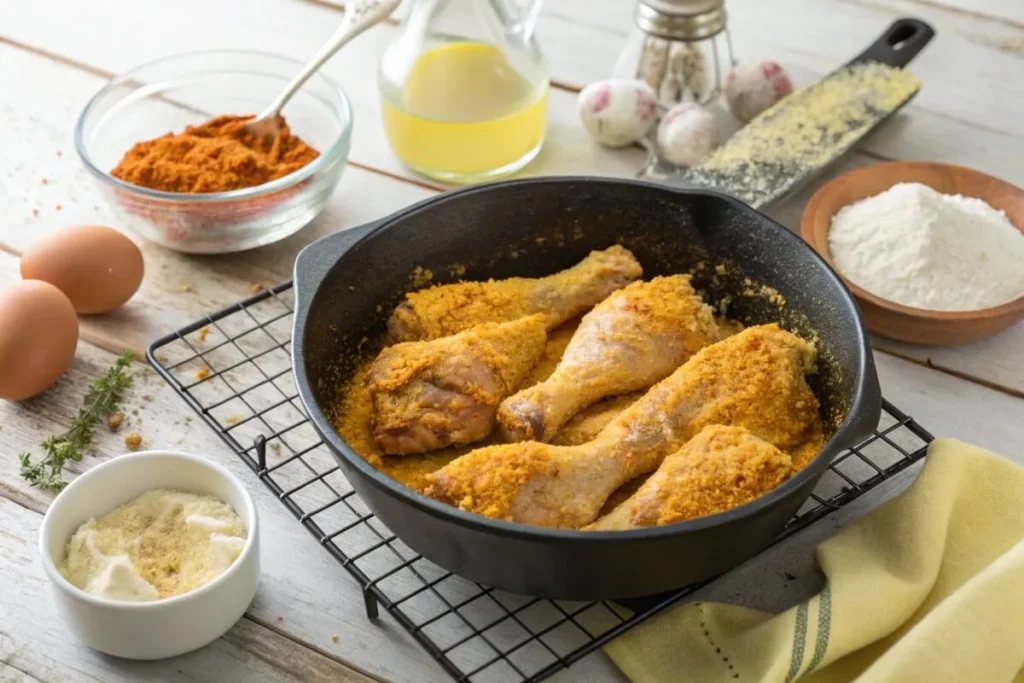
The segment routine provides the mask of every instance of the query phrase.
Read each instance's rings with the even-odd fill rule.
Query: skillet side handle
[[[862,53],[849,62],[850,65],[868,62],[875,62],[894,67],[904,67],[912,61],[934,37],[935,31],[930,25],[920,20],[911,18],[902,18],[894,21],[886,31]]]
[[[307,246],[296,257],[293,274],[295,303],[295,313],[294,320],[304,319],[314,293],[329,271],[348,250],[377,227],[383,221],[375,221],[326,236]]]
[[[864,381],[859,399],[852,408],[847,438],[843,439],[843,448],[855,447],[872,436],[880,423],[883,404],[883,398],[873,358],[873,354],[865,338],[865,344],[867,355],[864,371]]]

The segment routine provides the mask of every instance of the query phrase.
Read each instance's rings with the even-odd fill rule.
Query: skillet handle
[[[293,271],[295,306],[294,320],[297,324],[300,319],[304,319],[313,295],[330,270],[346,252],[381,224],[384,220],[379,220],[335,233],[322,238],[305,247],[296,258]]]
[[[859,55],[849,62],[850,65],[868,62],[875,62],[895,67],[904,67],[919,54],[935,35],[934,29],[928,24],[920,20],[911,18],[902,18],[893,22],[880,37]]]
[[[849,437],[842,445],[843,448],[850,448],[858,445],[873,436],[880,423],[883,405],[883,398],[871,349],[865,336],[864,345],[867,355],[863,375],[864,381],[859,399],[851,409],[848,431]]]

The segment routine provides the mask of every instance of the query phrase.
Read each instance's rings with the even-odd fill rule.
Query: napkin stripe
[[[831,594],[830,583],[826,583],[822,591],[819,596],[819,617],[816,642],[813,657],[807,669],[806,674],[814,671],[824,658],[828,646],[830,634],[831,610]]]
[[[804,656],[805,647],[808,625],[808,603],[804,602],[799,605],[797,611],[795,625],[792,659],[785,683],[792,683],[796,678],[800,671]]]

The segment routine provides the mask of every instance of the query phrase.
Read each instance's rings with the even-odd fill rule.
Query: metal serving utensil
[[[245,129],[255,135],[272,138],[280,132],[280,115],[283,108],[308,79],[326,63],[338,50],[364,31],[386,19],[400,3],[401,0],[352,0],[345,5],[342,23],[335,32],[274,100],[254,119],[246,124]]]

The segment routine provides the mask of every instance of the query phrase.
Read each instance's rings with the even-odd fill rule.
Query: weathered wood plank
[[[1024,429],[1020,419],[1024,412],[1024,400],[914,364],[886,354],[875,353],[875,358],[883,395],[898,407],[915,418],[935,436],[954,437],[994,451],[1024,465],[1024,452],[1021,448]]]
[[[121,440],[126,432],[136,429],[144,438],[144,448],[166,448],[202,454],[225,465],[249,484],[261,516],[263,555],[262,584],[247,618],[386,680],[428,682],[449,680],[426,653],[385,614],[377,623],[366,619],[361,592],[345,571],[318,544],[239,460],[204,426],[157,375],[141,365],[136,368],[136,384],[126,403],[133,408],[118,435],[99,430],[94,454],[68,466],[67,479],[124,451]],[[15,452],[33,450],[43,435],[61,430],[69,422],[88,383],[106,369],[114,357],[84,342],[73,367],[57,386],[33,400],[21,403],[0,402],[0,424],[12,457],[0,461],[0,496],[42,514],[52,497],[28,486],[18,475]],[[586,680],[621,681],[600,654],[573,668],[574,674],[587,674]],[[294,499],[308,511],[332,499],[323,485],[302,490]],[[273,478],[286,489],[308,480],[311,474],[298,466],[290,465],[276,471]],[[461,646],[459,655],[481,662],[493,656],[491,648],[479,640]],[[437,609],[436,602],[412,600],[405,606],[412,616],[421,620]],[[360,568],[372,575],[380,575],[391,561],[385,556],[371,557],[360,561]],[[297,430],[286,437],[292,448],[299,450],[316,438],[312,431]],[[335,466],[329,455],[316,453],[304,456],[320,473]],[[339,521],[336,512],[316,518],[330,532]],[[288,449],[269,449],[269,464],[281,463]],[[573,635],[554,633],[547,639],[557,647],[561,637],[568,639],[564,649],[572,648]],[[277,427],[294,419],[295,413],[266,418]],[[344,479],[336,472],[327,479],[334,488],[344,487]],[[402,589],[389,582],[389,590],[410,590],[420,585],[414,582]],[[460,584],[450,583],[444,592],[464,590]],[[445,621],[451,629],[460,629],[457,619]],[[366,543],[366,537],[350,541]]]
[[[994,337],[969,344],[952,347],[925,347],[876,337],[872,340],[876,347],[892,354],[975,380],[980,379],[995,387],[1019,397],[1024,397],[1024,384],[1021,379],[1024,374],[1024,323],[1019,323]]]
[[[355,665],[394,680],[406,680],[415,671],[416,680],[435,680],[427,656],[408,644],[397,629],[382,631],[363,619],[358,591],[328,556],[315,548],[316,544],[233,456],[229,455],[204,427],[182,422],[182,408],[162,383],[140,368],[139,385],[128,402],[139,407],[140,416],[131,416],[125,429],[138,429],[146,438],[147,446],[181,448],[209,455],[251,482],[263,522],[265,547],[264,584],[249,617],[313,644]],[[880,356],[878,362],[884,393],[938,435],[954,435],[1019,459],[1020,428],[1014,416],[1019,415],[1024,402],[896,359]],[[0,424],[4,424],[4,438],[13,452],[30,446],[44,434],[66,424],[87,381],[101,373],[111,356],[83,344],[75,367],[56,389],[26,404],[0,404]],[[0,470],[0,492],[41,513],[49,498],[25,486],[17,477],[13,457]],[[119,435],[99,434],[98,455],[72,467],[78,472],[122,450]],[[585,664],[592,680],[606,680],[600,676],[604,659],[598,658]],[[425,661],[407,663],[402,660],[409,655],[420,655]],[[338,644],[329,641],[333,632],[343,635]],[[168,421],[170,415],[177,415],[178,425]],[[565,680],[580,680],[567,673]],[[948,397],[943,401],[934,401],[935,396]],[[0,528],[11,528],[0,521]]]
[[[125,451],[123,435],[134,430],[144,437],[143,448],[182,450],[207,456],[232,470],[250,488],[261,518],[263,555],[261,588],[248,614],[249,618],[385,680],[442,682],[448,679],[425,652],[385,615],[379,623],[370,622],[365,616],[361,591],[341,566],[329,556],[239,459],[208,429],[153,371],[141,363],[134,366],[135,386],[127,398],[127,421],[117,434],[98,429],[93,455],[68,466],[67,479]],[[112,364],[114,356],[87,343],[80,343],[75,363],[55,387],[36,398],[18,403],[0,401],[0,427],[6,456],[0,459],[0,495],[36,512],[44,512],[52,497],[27,485],[19,476],[16,453],[27,450],[38,454],[38,444],[47,434],[61,432],[70,423],[89,384]],[[0,520],[0,537],[13,532],[15,528]],[[314,462],[323,469],[334,465],[328,457]],[[286,483],[292,469],[279,473]],[[295,469],[294,477],[310,476]],[[27,609],[27,603],[21,603],[19,609]],[[274,452],[272,460],[283,457]]]
[[[895,18],[911,14],[934,23],[938,36],[910,67],[924,82],[923,90],[905,112],[858,146],[862,150],[886,157],[943,161],[972,166],[1024,185],[1024,169],[1018,161],[1024,153],[1024,135],[1015,123],[1020,102],[1024,100],[1024,84],[1008,76],[1019,69],[1019,55],[1007,49],[1018,43],[1024,51],[1024,31],[916,2],[878,3],[808,0],[780,0],[770,3],[753,0],[731,0],[728,5],[730,30],[737,59],[775,58],[789,70],[797,85],[808,85],[857,54]],[[633,3],[611,0],[591,1],[569,0],[548,4],[538,32],[556,75],[563,81],[584,84],[609,75],[633,25]]]
[[[0,88],[9,93],[18,90],[26,73],[32,73],[39,87],[25,90],[25,95],[5,103],[0,116],[11,133],[4,144],[8,167],[0,177],[6,190],[0,193],[0,211],[18,219],[0,226],[0,242],[19,253],[40,236],[67,224],[90,222],[113,222],[113,214],[74,150],[73,131],[80,107],[105,82],[102,78],[0,42]],[[304,245],[327,233],[373,220],[432,194],[429,190],[349,166],[325,213],[302,232],[276,245],[240,254],[218,257],[218,266],[257,268],[252,277],[271,275],[280,278],[290,273],[293,256]],[[158,267],[178,271],[183,263],[212,262],[212,258],[176,256],[177,260]],[[172,258],[172,252],[160,251]]]
[[[131,303],[113,314],[83,319],[86,338],[112,351],[127,346],[140,353],[152,339],[251,294],[252,286],[273,284],[290,278],[295,255],[309,243],[331,232],[369,222],[433,194],[429,189],[352,167],[348,168],[325,213],[299,233],[277,244],[244,253],[213,257],[183,255],[152,245],[142,245],[148,272],[141,289]],[[21,253],[39,238],[72,223],[103,223],[118,226],[115,217],[73,151],[71,136],[78,104],[102,83],[102,79],[0,43],[0,63],[11,68],[0,70],[0,89],[14,92],[23,73],[33,73],[41,87],[6,105],[0,116],[11,133],[4,151],[11,167],[7,177],[17,191],[0,192],[0,211],[11,219],[0,225],[0,246],[13,253]],[[3,254],[1,271],[6,279],[17,278],[16,266],[7,254]]]
[[[741,57],[781,58],[781,51],[790,51],[820,58],[834,65],[843,62],[861,50],[865,39],[869,40],[891,21],[904,16],[916,17],[929,22],[943,35],[954,35],[985,50],[1012,56],[1013,50],[999,49],[999,43],[1020,41],[1024,34],[1024,11],[1019,4],[1000,0],[808,0],[779,0],[769,3],[759,3],[754,0],[734,0],[728,3],[729,27],[735,39],[734,48]],[[606,32],[606,45],[616,35],[624,37],[634,26],[634,3],[615,0],[560,0],[545,6],[543,14],[549,25],[565,22]],[[1012,63],[995,54],[997,61],[977,60],[970,65],[990,74],[1003,75],[1002,67]],[[605,60],[597,66],[608,69],[617,55],[597,54],[596,58]],[[973,84],[969,87],[991,88],[993,84]],[[951,49],[958,50],[964,46],[956,42]],[[939,83],[947,78],[940,73]],[[544,23],[537,29],[543,32]]]
[[[189,681],[258,681],[270,683],[344,681],[354,683],[371,683],[372,679],[246,618],[241,619],[224,637],[195,652],[169,660],[150,662],[134,662],[105,656],[79,643],[65,627],[51,602],[49,585],[36,554],[36,539],[41,521],[40,515],[0,496],[0,583],[4,586],[0,609],[0,681],[45,681],[49,683],[89,681],[101,682],[140,681],[184,682]]]
[[[920,15],[937,23],[940,37],[913,65],[927,86],[897,126],[890,125],[863,145],[863,149],[885,156],[947,160],[979,167],[1023,183],[1017,160],[1024,151],[1024,139],[1014,123],[1015,103],[1024,98],[1024,86],[999,74],[1012,73],[1018,58],[991,45],[968,40],[955,29],[967,20],[942,10],[932,17],[927,11]],[[187,17],[187,7],[159,9],[107,0],[96,11],[110,10],[124,26],[155,19],[172,28],[164,36],[176,35],[173,42],[156,35],[145,41],[134,30],[117,31],[103,46],[81,34],[58,37],[35,12],[3,17],[8,35],[112,71],[123,70],[150,58],[231,42],[230,47],[262,47],[271,38],[283,53],[303,57],[311,44],[327,36],[337,19],[337,12],[320,4],[268,0],[262,11],[248,11],[242,20],[230,3],[220,4],[221,12],[208,13],[209,26],[171,31]],[[859,52],[899,12],[850,4],[791,0],[769,6],[748,0],[729,8],[737,54],[744,59],[770,55],[788,65],[799,84],[811,82]],[[576,3],[569,1],[550,7],[538,30],[556,80],[578,85],[607,76],[632,24],[630,2]],[[593,146],[575,123],[571,94],[552,92],[550,132],[552,142],[528,174],[579,172],[628,175],[637,167],[639,153],[608,153]],[[397,30],[394,26],[380,26],[348,47],[326,67],[348,91],[360,121],[379,121],[379,106],[372,72],[380,53]],[[409,175],[392,156],[378,124],[361,127],[354,143],[353,159],[402,175]],[[971,74],[950,88],[941,86],[949,73]],[[989,35],[982,26],[971,25],[971,35]]]
[[[42,0],[56,3],[49,7],[37,6],[29,13],[16,13],[0,7],[0,23],[11,38],[78,60],[107,71],[118,72],[159,57],[186,51],[208,49],[248,49],[264,51],[271,44],[275,52],[305,60],[334,30],[340,18],[336,9],[310,3],[264,0],[260,3],[205,3],[200,0],[184,0],[180,3],[143,5],[122,0],[102,0],[89,11],[65,5],[58,0]],[[380,106],[375,75],[379,56],[395,35],[396,27],[383,24],[353,41],[323,68],[346,90],[354,108],[357,130],[353,137],[352,160],[423,181],[403,167],[390,151],[380,124]],[[526,171],[528,175],[585,173],[607,175],[630,175],[639,166],[645,153],[635,148],[611,156],[594,144],[575,120],[575,94],[553,89],[549,99],[548,145]],[[104,40],[97,42],[89,32],[71,31],[59,38],[46,18],[58,10],[70,24],[87,25],[98,16],[105,17]],[[145,25],[161,25],[159,32],[140,32],[135,28]],[[201,11],[208,19],[197,23],[192,18]]]
[[[1024,405],[1020,399],[883,354],[876,357],[884,394],[901,408],[916,417],[937,435],[954,436],[1012,455],[1022,428],[1014,417]],[[95,450],[99,459],[68,464],[72,474],[125,450],[120,442],[124,432],[134,430],[142,433],[146,447],[186,447],[191,444],[197,450],[223,462],[250,481],[251,473],[204,428],[191,418],[191,414],[165,383],[144,365],[134,367],[138,379],[127,403],[140,413],[128,415],[128,424],[116,435],[100,429]],[[0,422],[9,451],[32,450],[43,435],[69,422],[88,383],[103,373],[114,357],[87,343],[80,343],[76,363],[55,387],[34,399],[18,403],[0,402]],[[0,463],[0,491],[24,505],[42,512],[50,497],[30,487],[18,477],[16,460],[10,458]],[[253,486],[262,498],[262,488]]]
[[[975,25],[973,21],[986,22],[995,26],[1019,30],[1024,30],[1024,5],[1002,0],[891,0],[890,4],[896,8],[907,11],[946,12],[950,17],[951,22],[953,18],[968,19],[964,23],[965,34]]]
[[[871,152],[898,157],[950,159],[996,172],[1018,182],[1020,153],[1024,138],[1015,124],[1015,104],[1024,96],[1019,79],[1006,78],[1017,67],[1017,57],[990,45],[973,43],[966,36],[985,35],[987,41],[1024,39],[1024,31],[1010,37],[990,36],[989,23],[927,5],[920,6],[922,17],[933,21],[941,31],[935,43],[914,64],[925,82],[942,83],[948,73],[971,74],[967,78],[957,78],[955,90],[938,86],[926,87],[899,128],[890,124],[863,147]],[[792,69],[799,82],[815,79],[862,48],[880,30],[880,26],[902,13],[880,6],[789,0],[782,5],[746,2],[729,10],[738,53],[743,58],[770,55],[779,58]],[[568,1],[548,10],[540,29],[557,79],[585,83],[608,73],[632,21],[630,3],[608,2],[596,4]],[[126,68],[125,54],[136,61],[182,49],[177,41],[173,47],[158,40],[141,41],[136,32],[118,32],[114,40],[101,45],[81,35],[58,37],[34,20],[35,13],[21,13],[5,22],[10,35],[115,70]],[[294,31],[297,35],[328,31],[333,21],[331,9],[310,3],[288,3],[287,14],[280,5],[267,5],[267,12],[248,12],[246,30],[231,32],[237,47],[251,46],[257,32],[275,31],[280,41],[282,32]],[[370,78],[354,78],[366,73],[365,63],[373,63],[395,29],[391,26],[381,27],[349,48],[329,68],[345,60],[350,48],[352,64],[345,61],[343,82],[352,93],[357,112],[378,116],[375,86]],[[583,138],[566,137],[566,125],[573,133],[579,132],[570,115],[553,123],[552,136],[560,145],[572,143],[577,153],[593,146],[583,144]],[[356,138],[359,150],[360,139],[375,137],[366,149],[382,156],[370,163],[400,172],[401,168],[384,163],[389,153],[376,125]],[[141,21],[143,14],[152,11],[132,4],[117,11],[118,22]],[[190,48],[205,44],[199,26],[189,32]],[[182,20],[183,13],[168,8],[164,23]],[[223,20],[238,22],[238,14],[225,3]],[[309,41],[297,41],[290,44],[300,56]],[[607,158],[601,164],[585,166],[609,171]],[[552,101],[552,111],[569,108]],[[534,172],[560,172],[538,166]],[[964,141],[963,133],[971,132],[971,143]],[[211,31],[220,15],[211,16]],[[834,32],[834,26],[843,25],[844,31]],[[364,71],[352,67],[358,62]]]
[[[750,0],[729,9],[746,15],[751,38],[736,33],[740,56],[753,55],[761,41],[801,79],[825,72],[861,47],[895,13],[912,12],[937,23],[942,37],[952,35],[974,47],[954,41],[929,76],[918,104],[866,144],[882,154],[945,160],[976,166],[1020,183],[1019,148],[1004,125],[1020,100],[1020,86],[1001,86],[1016,63],[989,57],[989,52],[1012,56],[1021,34],[1013,25],[973,17],[945,25],[925,13],[938,10],[935,0],[900,0],[893,11],[882,5],[820,11],[807,0],[790,0],[777,15],[748,23]],[[149,443],[211,454],[252,483],[263,517],[268,553],[264,560],[264,586],[249,617],[375,674],[396,680],[447,680],[430,658],[387,620],[382,629],[365,621],[355,585],[233,455],[204,426],[184,424],[185,407],[149,372],[141,392],[152,394],[138,418]],[[17,15],[0,6],[0,17],[6,35],[112,70],[185,49],[266,46],[303,58],[332,30],[336,17],[300,9],[310,3],[272,2],[240,11],[233,3],[200,6],[213,20],[202,26],[189,20],[198,0],[166,7],[107,1],[80,7],[48,0],[20,7]],[[348,226],[399,207],[380,195],[400,185],[349,169],[341,189],[350,188],[352,204],[332,202],[332,216],[278,247],[227,258],[193,259],[147,249],[151,275],[135,304],[117,316],[87,320],[84,336],[117,349],[127,335],[137,347],[173,325],[158,325],[159,314],[178,324],[246,295],[249,283],[288,272],[295,251],[315,235]],[[97,218],[70,151],[71,120],[99,81],[37,58],[20,60],[5,46],[0,46],[0,82],[5,92],[18,92],[0,111],[29,135],[48,128],[58,136],[41,140],[64,151],[59,192],[49,193],[25,179],[55,168],[39,147],[15,155],[22,165],[0,176],[0,207],[23,221],[6,221],[2,238],[22,247],[43,227]],[[1020,443],[1020,400],[880,354],[879,369],[886,395],[938,434],[952,434],[1010,454]],[[632,8],[632,2],[582,3],[562,0],[549,4],[540,34],[557,79],[581,81],[603,73],[631,22],[614,19]],[[113,359],[84,343],[76,366],[56,391],[24,405],[0,404],[0,424],[20,434],[10,450],[27,447],[66,423],[87,383]],[[390,155],[375,124],[378,114],[372,74],[387,28],[359,39],[372,47],[344,53],[332,63],[331,72],[344,83],[357,108],[355,159],[398,174],[406,173]],[[576,168],[626,176],[636,164],[638,152],[610,153],[585,145],[574,122],[571,96],[553,96],[550,156],[572,156],[572,166],[559,159],[537,161],[531,172],[569,172]],[[928,350],[938,365],[988,378],[1021,372],[1013,344],[1022,326],[977,348]],[[56,659],[25,667],[0,644],[0,680],[109,680],[76,660]],[[251,659],[256,653],[243,649],[216,656],[202,672],[228,670],[222,680],[307,680],[313,675],[302,667],[288,668],[290,677],[264,678],[232,663],[232,658]],[[0,469],[0,493],[42,511],[47,501],[18,480],[9,458]],[[557,680],[623,680],[601,656],[586,659]],[[928,93],[956,98],[957,120],[929,110]],[[780,207],[782,221],[794,226],[803,201]],[[100,458],[120,452],[119,437],[104,434]],[[41,116],[10,107],[36,97]],[[993,11],[988,0],[939,0]],[[551,12],[570,12],[573,6],[587,11],[558,24]],[[936,42],[914,67],[918,73],[931,53],[948,44]],[[10,259],[0,262],[0,272],[12,273]],[[403,188],[397,201],[407,203],[412,192]],[[161,32],[139,30],[159,21]],[[33,207],[41,211],[36,223],[28,221]],[[180,292],[181,285],[197,286],[194,293]],[[53,25],[54,11],[68,21]],[[5,150],[20,137],[8,134]],[[334,631],[342,635],[337,645],[329,640]],[[840,36],[835,26],[855,27]],[[728,594],[749,598],[748,590]],[[264,639],[260,651],[274,650]],[[34,88],[23,87],[29,73]]]
[[[107,316],[96,316],[83,320],[84,338],[112,351],[126,346],[140,352],[154,338],[248,295],[251,285],[271,283],[289,278],[294,255],[305,245],[324,234],[370,221],[431,194],[429,190],[355,168],[348,168],[325,213],[302,232],[276,245],[240,254],[212,258],[181,255],[152,246],[143,246],[149,273],[136,299],[122,310]],[[0,88],[14,90],[22,73],[32,73],[43,86],[6,105],[2,116],[9,135],[7,157],[11,161],[10,182],[17,182],[20,191],[0,193],[0,209],[8,219],[0,227],[0,243],[13,252],[21,252],[38,237],[70,223],[89,222],[114,223],[113,216],[75,156],[71,152],[71,132],[78,105],[102,82],[99,78],[0,43],[0,62],[12,68],[0,70]],[[933,350],[876,340],[877,345],[923,362],[928,358],[942,368],[1017,391],[1024,391],[1024,365],[1013,361],[1021,333],[1019,325],[1014,331],[971,347]],[[861,154],[838,165],[828,175],[769,213],[792,229],[798,229],[801,211],[809,196],[829,177],[874,160]],[[0,259],[0,278],[16,277],[12,261]]]

